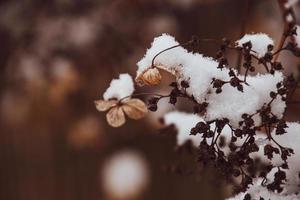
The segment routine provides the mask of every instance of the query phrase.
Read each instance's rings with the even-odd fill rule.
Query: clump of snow
[[[237,89],[229,85],[224,85],[222,89],[223,92],[219,94],[213,93],[209,96],[207,101],[208,105],[206,112],[205,119],[208,120],[227,118],[229,119],[231,124],[235,127],[238,127],[238,124],[241,119],[242,114],[255,112],[256,110],[260,108],[260,103],[259,105],[260,98],[254,89],[250,87],[244,87],[244,92],[237,91]]]
[[[251,199],[259,200],[261,197],[266,200],[296,200],[300,199],[300,194],[290,194],[288,195],[284,194],[280,194],[270,191],[265,187],[264,187],[261,185],[262,179],[258,179],[253,185],[251,185],[247,191],[239,194],[226,200],[244,200],[244,198],[246,194],[250,194],[251,195]]]
[[[197,102],[201,102],[205,101],[207,94],[211,89],[212,85],[211,84],[212,79],[215,78],[225,80],[229,80],[228,69],[221,70],[217,68],[218,66],[218,62],[209,57],[204,57],[203,55],[196,53],[195,54],[191,53],[186,53],[181,62],[181,68],[177,68],[178,72],[176,78],[179,86],[182,80],[188,81],[190,87],[186,89],[187,94],[194,97]]]
[[[136,64],[138,65],[137,76],[138,76],[146,70],[152,66],[152,61],[155,56],[162,51],[166,49],[180,44],[171,36],[166,34],[162,34],[162,35],[154,39],[150,49],[148,49],[143,59],[142,59]],[[159,66],[168,71],[169,70],[173,70],[181,64],[181,62],[187,53],[187,52],[184,48],[180,47],[175,47],[177,48],[174,48],[164,52],[157,56],[154,63],[155,66]]]
[[[268,45],[273,45],[274,47],[274,42],[272,38],[270,38],[267,34],[261,33],[257,33],[259,34],[248,34],[244,35],[241,39],[236,41],[236,44],[238,47],[242,47],[244,43],[251,42],[252,46],[252,50],[256,52],[251,52],[259,57],[263,57],[266,54],[268,49]]]
[[[207,101],[209,104],[207,108],[206,117],[205,119],[210,120],[225,118],[229,119],[233,126],[237,127],[238,123],[241,119],[241,115],[245,113],[251,114],[262,107],[266,103],[268,103],[271,99],[270,95],[269,95],[271,91],[276,91],[276,83],[283,81],[283,74],[277,71],[274,75],[268,74],[252,76],[248,76],[247,79],[249,86],[243,84],[244,92],[241,92],[229,85],[224,85],[222,89],[223,92],[219,94],[213,93],[206,97]],[[284,101],[283,102],[279,96],[272,102],[271,107],[272,113],[278,117],[281,118],[285,109],[286,105]],[[256,115],[254,119],[257,124],[261,123],[260,122]]]
[[[141,155],[136,152],[132,151],[124,151],[115,155],[108,160],[103,167],[101,175],[102,185],[107,195],[113,199],[121,200],[122,199],[135,199],[146,187],[149,180],[148,168],[146,163],[144,159]]]
[[[183,80],[186,80],[190,82],[190,86],[187,90],[187,94],[195,96],[194,97],[198,102],[202,102],[210,88],[212,78],[228,78],[228,69],[221,70],[217,69],[219,63],[211,58],[209,58],[197,53],[190,53],[181,46],[168,50],[162,53],[156,57],[154,61],[154,65],[165,70],[171,72],[174,76],[175,74],[178,84]],[[164,34],[156,38],[155,38],[150,49],[148,49],[143,59],[142,59],[136,64],[138,65],[137,76],[138,76],[146,70],[151,67],[153,58],[161,51],[171,47],[179,44],[173,37],[169,35]]]
[[[185,90],[189,96],[193,96],[198,103],[208,102],[207,114],[203,117],[207,120],[211,120],[224,118],[228,118],[234,127],[237,127],[242,114],[255,112],[271,100],[269,93],[276,90],[276,84],[284,79],[282,73],[278,72],[273,75],[268,74],[264,75],[248,76],[247,79],[248,85],[243,84],[244,92],[239,91],[228,84],[223,86],[223,92],[219,94],[215,93],[211,83],[213,78],[220,79],[226,82],[230,80],[228,73],[230,69],[218,69],[218,62],[208,57],[204,57],[202,54],[189,52],[182,47],[178,47],[164,52],[156,57],[155,62],[155,66],[163,66],[162,68],[174,74],[179,86],[182,80],[189,81],[189,87]],[[150,48],[143,59],[137,63],[138,67],[137,74],[141,74],[150,67],[153,59],[158,52],[178,44],[172,36],[163,34],[162,36],[155,38]],[[274,41],[265,34],[256,34],[254,35],[246,35],[238,42],[241,44],[248,41],[253,42],[253,49],[257,52],[263,55],[267,52],[267,46]],[[279,97],[272,103],[272,111],[276,116],[281,117],[286,105]],[[241,74],[238,78],[245,79]],[[254,120],[259,124],[259,118]]]
[[[251,76],[247,77],[247,81],[249,85],[253,88],[259,97],[259,107],[263,106],[264,103],[268,103],[271,99],[270,94],[271,91],[277,91],[276,87],[277,83],[281,82],[284,80],[284,76],[282,72],[277,72],[273,75],[269,74],[263,74],[265,75],[258,74],[255,76]],[[279,118],[281,118],[284,111],[285,111],[286,105],[284,101],[282,101],[280,97],[278,97],[272,102],[271,109],[272,113],[278,117]]]
[[[134,91],[134,84],[132,78],[129,74],[120,74],[118,79],[113,79],[110,84],[109,88],[107,88],[107,89],[103,95],[104,100],[108,100],[114,98],[118,99],[119,100],[125,97],[130,96],[131,96]]]

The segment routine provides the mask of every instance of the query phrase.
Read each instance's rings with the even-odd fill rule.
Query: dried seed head
[[[144,102],[138,99],[132,98],[134,99],[128,98],[122,101],[112,100],[104,101],[106,100],[99,100],[95,101],[96,106],[97,110],[101,111],[101,112],[109,110],[107,114],[106,113],[106,118],[109,125],[113,127],[118,127],[122,126],[125,122],[126,121],[125,114],[130,118],[133,119],[139,119],[145,116],[148,110]]]

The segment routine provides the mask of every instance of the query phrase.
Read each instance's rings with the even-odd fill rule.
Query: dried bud
[[[158,69],[156,68],[151,68],[147,70],[142,74],[138,77],[137,76],[136,82],[137,80],[138,84],[143,85],[143,84],[150,85],[158,85],[161,81],[162,77]]]
[[[220,88],[224,85],[224,81],[223,81],[219,79],[214,79],[213,82],[213,87],[216,88]]]

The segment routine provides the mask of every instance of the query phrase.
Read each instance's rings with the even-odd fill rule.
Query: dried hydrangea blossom
[[[114,127],[119,127],[123,125],[126,121],[125,114],[130,118],[136,120],[144,117],[148,110],[144,102],[140,100],[135,98],[131,98],[134,88],[133,82],[131,76],[127,74],[121,74],[118,79],[114,79],[111,83],[109,88],[105,92],[103,95],[104,100],[96,100],[95,102],[97,110],[102,112],[104,111],[108,111],[106,115],[107,122]]]
[[[161,81],[162,77],[158,69],[154,67],[146,70],[136,78],[136,82],[141,86],[145,84],[146,85],[158,85]]]

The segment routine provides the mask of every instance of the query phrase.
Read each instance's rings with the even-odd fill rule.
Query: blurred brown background
[[[239,37],[245,10],[245,0],[42,0],[2,0],[0,4],[0,81],[0,199],[7,200],[89,200],[112,199],[103,189],[101,170],[107,159],[115,153],[128,149],[139,152],[146,161],[150,175],[146,189],[136,199],[168,199],[223,199],[228,193],[225,186],[215,185],[209,168],[197,173],[180,172],[175,174],[171,166],[178,165],[183,169],[195,168],[196,163],[194,157],[185,152],[179,153],[175,151],[175,134],[162,134],[157,122],[159,114],[173,108],[162,107],[160,112],[138,122],[130,121],[123,127],[117,129],[109,127],[105,121],[105,115],[96,111],[93,101],[100,98],[111,80],[121,73],[128,72],[134,76],[136,68],[135,64],[143,55],[154,37],[165,32],[175,36],[181,42],[189,40],[193,34],[203,38],[218,38],[227,37],[233,41]],[[250,0],[246,32],[266,32],[275,39],[279,39],[282,29],[282,24],[280,12],[275,0]],[[285,73],[293,73],[298,77],[297,61],[288,54],[281,57],[287,68]],[[299,119],[299,105],[293,103],[287,111],[287,119],[294,121]],[[200,51],[205,55],[214,56],[218,46],[211,44],[204,44]],[[294,98],[297,99],[300,93],[296,92]],[[236,55],[230,55],[234,61]],[[296,7],[296,14],[300,12]]]

